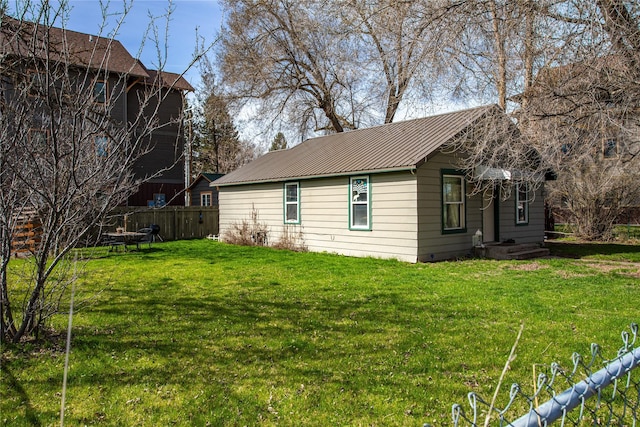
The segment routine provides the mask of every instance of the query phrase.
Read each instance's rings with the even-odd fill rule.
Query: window
[[[164,193],[154,193],[153,198],[153,206],[158,208],[166,206],[166,197]]]
[[[99,103],[106,103],[106,99],[107,85],[106,81],[95,81],[93,87],[93,98],[94,102]]]
[[[212,193],[210,192],[204,192],[200,194],[201,198],[201,206],[211,206],[212,202]]]
[[[28,73],[29,82],[28,93],[31,96],[42,96],[46,95],[47,79],[47,75],[46,73],[34,70],[29,70]]]
[[[45,129],[29,129],[28,134],[29,142],[35,149],[39,146],[46,146],[48,139],[48,131]]]
[[[442,177],[443,227],[443,232],[447,233],[454,232],[462,232],[466,231],[465,205],[465,184],[463,175],[443,173]]]
[[[300,223],[300,192],[299,183],[295,182],[290,183],[284,183],[284,223]]]
[[[104,157],[108,156],[109,148],[108,140],[106,136],[96,136],[94,140],[96,155],[99,157]]]
[[[528,224],[529,220],[529,200],[528,196],[529,192],[528,184],[525,182],[521,182],[516,184],[516,224],[521,225]]]
[[[364,176],[360,177],[352,177],[350,180],[350,228],[356,229],[371,230],[370,192],[369,181],[369,176]]]
[[[603,152],[604,158],[613,158],[617,157],[618,151],[618,147],[617,140],[614,138],[609,138],[604,141],[603,148]]]

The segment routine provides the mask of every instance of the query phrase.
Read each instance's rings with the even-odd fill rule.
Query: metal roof
[[[341,175],[413,169],[427,160],[428,156],[466,129],[488,112],[500,107],[491,105],[444,114],[329,135],[310,139],[289,149],[270,152],[213,182],[211,186],[222,186]]]

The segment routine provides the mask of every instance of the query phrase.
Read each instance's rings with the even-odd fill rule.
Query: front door
[[[498,189],[495,188],[491,197],[489,198],[483,198],[483,208],[482,212],[483,228],[483,242],[493,242],[498,240],[498,223],[497,219],[499,218],[499,198]]]

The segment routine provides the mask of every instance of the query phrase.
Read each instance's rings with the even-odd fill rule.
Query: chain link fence
[[[637,345],[638,333],[638,324],[632,324],[629,331],[622,331],[622,345],[614,358],[608,359],[603,356],[599,345],[592,344],[590,357],[585,357],[575,352],[572,357],[573,367],[566,369],[557,363],[552,363],[550,367],[539,374],[532,395],[527,395],[518,384],[512,384],[510,391],[509,400],[504,408],[495,407],[475,393],[468,393],[468,408],[455,403],[452,408],[453,426],[487,426],[492,425],[522,427],[543,427],[557,422],[562,426],[637,426],[640,409],[640,369],[636,369],[640,364],[640,349]],[[522,415],[515,408],[529,407],[528,412]]]

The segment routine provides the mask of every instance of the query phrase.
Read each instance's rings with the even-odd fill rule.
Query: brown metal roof
[[[220,186],[327,176],[412,169],[426,161],[427,157],[468,127],[489,111],[499,107],[492,105],[418,119],[384,125],[310,139],[290,149],[270,152],[213,182],[212,186]]]

